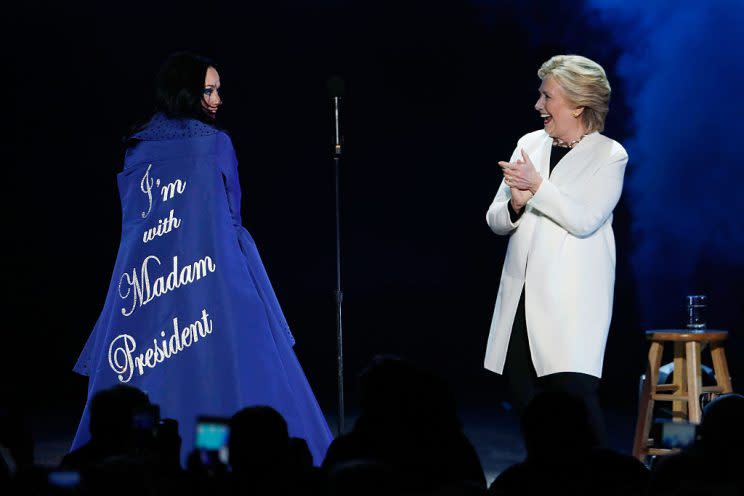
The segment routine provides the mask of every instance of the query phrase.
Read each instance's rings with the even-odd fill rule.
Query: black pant
[[[523,288],[512,329],[508,347],[505,365],[505,374],[511,393],[514,408],[520,417],[530,400],[537,394],[544,391],[567,392],[583,400],[586,406],[590,423],[601,445],[606,445],[606,436],[602,412],[600,407],[598,394],[599,378],[584,373],[566,372],[550,374],[538,378],[532,362],[527,331],[525,307],[525,292]]]

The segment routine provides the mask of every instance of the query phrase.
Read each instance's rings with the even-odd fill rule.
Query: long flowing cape
[[[96,391],[123,383],[142,389],[161,409],[161,416],[179,420],[184,454],[192,448],[196,415],[230,416],[245,405],[268,405],[277,409],[287,421],[291,435],[307,439],[316,463],[321,462],[332,436],[292,349],[294,342],[250,234],[242,227],[240,217],[240,188],[237,173],[237,161],[229,136],[213,127],[194,120],[172,120],[157,114],[145,129],[134,136],[141,141],[127,152],[124,170],[117,176],[122,205],[122,236],[104,308],[73,370],[89,376],[88,399],[72,449],[88,441],[89,402]]]

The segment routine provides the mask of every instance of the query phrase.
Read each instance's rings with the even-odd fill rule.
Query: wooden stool
[[[639,401],[639,410],[634,440],[633,455],[643,462],[647,455],[662,455],[672,453],[676,450],[653,448],[650,444],[649,435],[653,418],[654,401],[672,401],[673,421],[678,422],[687,421],[698,424],[701,420],[702,414],[699,398],[702,393],[732,393],[732,388],[723,343],[727,339],[728,331],[712,330],[669,329],[671,330],[646,330],[646,337],[651,343],[648,356],[647,370],[643,383]],[[658,385],[659,372],[665,342],[673,342],[674,361],[673,384]],[[709,344],[717,386],[702,387],[701,360],[701,350]]]

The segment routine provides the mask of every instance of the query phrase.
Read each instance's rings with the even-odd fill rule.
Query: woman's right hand
[[[522,158],[517,160],[513,163],[503,161],[499,161],[498,164],[502,169],[504,176],[504,182],[510,187],[511,195],[511,205],[515,212],[519,213],[527,202],[532,198],[533,194],[529,189],[521,190],[514,186],[515,182],[514,172],[527,165],[529,158],[522,149]],[[531,160],[528,165],[534,170]]]

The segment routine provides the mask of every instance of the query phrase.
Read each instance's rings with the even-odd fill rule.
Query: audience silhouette
[[[3,494],[132,495],[198,496],[203,495],[403,496],[412,495],[466,496],[555,495],[744,495],[744,423],[744,395],[723,395],[706,406],[695,444],[679,454],[660,457],[649,470],[635,458],[600,447],[583,401],[569,393],[545,392],[536,396],[526,407],[521,420],[521,431],[527,454],[524,460],[501,472],[486,491],[486,479],[475,450],[463,432],[452,394],[442,379],[394,356],[377,356],[359,377],[361,412],[349,433],[339,436],[330,447],[321,468],[315,467],[305,440],[291,437],[282,414],[267,406],[250,406],[221,421],[228,424],[227,459],[221,459],[215,451],[194,450],[184,471],[179,464],[180,440],[176,421],[159,418],[159,410],[142,391],[122,385],[97,393],[90,405],[90,442],[65,456],[58,468],[33,467],[33,443],[22,417],[15,411],[0,408],[0,490]]]
[[[27,469],[33,466],[34,453],[33,440],[29,426],[20,408],[21,402],[11,400],[11,394],[1,397],[8,402],[7,406],[0,406],[0,486],[7,484],[17,471]]]
[[[129,455],[138,447],[135,443],[139,436],[135,428],[135,420],[138,414],[147,410],[152,406],[146,394],[138,389],[123,385],[119,385],[109,389],[100,391],[95,395],[90,404],[90,421],[89,428],[91,436],[90,441],[78,449],[71,452],[63,458],[61,466],[68,469],[83,470],[102,462],[112,457]]]
[[[445,383],[434,375],[418,369],[410,363],[396,357],[378,356],[362,374],[360,380],[361,412],[351,432],[336,438],[329,448],[323,467],[328,471],[345,462],[365,460],[387,465],[397,483],[403,490],[425,490],[447,485],[472,485],[485,488],[485,476],[474,448],[464,434],[457,416],[454,399]]]
[[[650,495],[739,495],[744,494],[744,429],[744,396],[737,394],[726,394],[712,401],[705,407],[702,421],[698,428],[698,437],[690,448],[678,454],[661,457],[652,468]]]
[[[265,406],[256,406],[243,409],[235,414],[230,420],[229,459],[234,484],[239,492],[246,494],[292,494],[297,482],[296,474],[293,470],[291,444],[287,425],[283,417],[275,409]]]
[[[589,420],[585,404],[580,398],[564,392],[543,392],[534,397],[527,406],[521,419],[521,431],[527,454],[525,461],[509,467],[496,478],[489,488],[489,494],[495,496],[524,495],[589,495],[602,494],[643,495],[646,489],[648,480],[648,472],[641,462],[628,455],[622,455],[599,447],[598,440]]]

